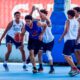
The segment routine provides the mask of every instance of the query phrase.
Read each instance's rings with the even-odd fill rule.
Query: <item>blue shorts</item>
[[[54,40],[48,43],[43,43],[43,52],[46,52],[47,50],[52,51],[54,44]]]
[[[30,50],[34,50],[39,51],[37,50],[41,49],[42,43],[42,41],[40,41],[37,39],[29,38],[28,45],[28,49]]]
[[[63,52],[64,55],[72,55],[70,54],[74,53],[76,45],[75,42],[77,40],[67,40],[64,45]]]
[[[77,46],[76,44],[75,50],[80,50],[80,42]]]
[[[16,42],[11,36],[7,35],[6,38],[6,47],[8,43],[9,44],[14,44],[16,47],[17,48],[21,47],[22,45],[23,47],[22,42]]]

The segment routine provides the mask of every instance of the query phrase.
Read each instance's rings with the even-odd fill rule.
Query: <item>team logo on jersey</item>
[[[13,25],[14,32],[15,30],[16,32],[21,30],[19,29],[21,28],[17,27],[15,26],[17,25]]]
[[[38,32],[37,31],[33,31],[32,37],[33,36],[37,36]]]

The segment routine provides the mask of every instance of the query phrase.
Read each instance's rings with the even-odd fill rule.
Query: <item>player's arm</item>
[[[62,40],[67,33],[69,29],[69,25],[70,23],[68,19],[66,22],[66,23],[64,31],[59,40],[59,42]]]
[[[24,26],[23,25],[20,35],[20,40],[22,43],[23,45],[23,41],[24,37],[26,31]]]
[[[35,9],[35,6],[33,6],[31,11],[30,13],[31,17]]]
[[[0,42],[0,44],[2,40],[6,34],[8,30],[12,27],[13,21],[11,21],[7,26],[7,27],[1,37]]]
[[[80,36],[80,18],[78,19],[79,25],[78,34],[76,42],[79,40]]]
[[[78,40],[79,40],[80,36],[80,28],[79,26],[78,33],[77,40],[76,41],[76,45]]]
[[[41,27],[43,27],[43,29],[39,37],[39,41],[40,39],[42,42],[42,37],[45,31],[47,26],[46,23],[41,23],[43,22],[38,21],[37,25]]]
[[[38,21],[37,25],[44,28],[43,29],[43,30],[41,34],[43,35],[44,31],[45,32],[47,25],[46,23],[39,21]]]
[[[49,18],[42,13],[40,11],[38,8],[36,8],[39,13],[40,16],[44,17],[44,18],[47,22],[48,27],[51,27],[51,23]]]
[[[26,31],[25,28],[25,26],[23,26],[21,33],[22,36],[24,36]]]

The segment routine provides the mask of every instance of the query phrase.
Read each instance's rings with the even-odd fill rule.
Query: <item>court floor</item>
[[[22,63],[8,63],[9,69],[10,69],[9,72],[6,72],[3,67],[3,65],[4,64],[0,63],[0,80],[80,80],[80,74],[74,77],[70,77],[67,73],[70,71],[70,67],[56,67],[55,65],[54,69],[55,67],[55,73],[53,74],[48,74],[49,68],[49,66],[44,66],[44,71],[41,73],[33,74],[32,71],[32,65],[31,64],[27,65],[27,67],[28,71],[23,71],[22,67]],[[38,68],[38,65],[37,66]]]

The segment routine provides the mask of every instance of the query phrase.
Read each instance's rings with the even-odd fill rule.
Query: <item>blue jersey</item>
[[[30,27],[27,25],[25,25],[25,30],[29,32],[29,38],[35,39],[39,39],[39,35],[40,35],[42,31],[41,26],[40,28],[37,24],[38,21],[33,21],[33,26],[31,30]]]

